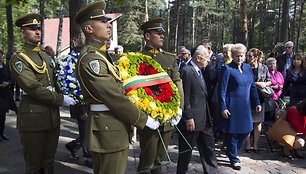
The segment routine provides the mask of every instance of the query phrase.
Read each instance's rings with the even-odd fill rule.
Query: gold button
[[[108,127],[104,128],[107,130],[108,130]]]

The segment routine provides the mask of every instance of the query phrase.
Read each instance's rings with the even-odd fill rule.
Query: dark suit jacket
[[[207,88],[205,83],[202,83],[194,67],[189,63],[186,67],[183,68],[181,77],[183,82],[184,100],[184,107],[182,121],[188,120],[193,118],[195,122],[195,131],[200,131],[204,129],[207,121],[211,124],[211,120],[209,110],[207,98],[208,94]],[[204,73],[202,70],[202,74],[204,75]]]
[[[282,54],[276,57],[277,63],[277,71],[281,72],[283,74],[286,62],[286,56],[287,58],[286,53],[285,53],[283,54]]]

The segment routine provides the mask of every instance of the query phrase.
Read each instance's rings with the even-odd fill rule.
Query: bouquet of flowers
[[[129,53],[124,53],[118,61],[118,65],[121,76],[123,81],[123,85],[125,89],[126,96],[140,109],[153,118],[158,120],[162,124],[168,122],[179,114],[180,96],[177,88],[169,76],[161,66],[161,65],[149,56],[139,53],[135,53],[131,52]]]
[[[76,67],[76,63],[78,59],[79,55],[80,54],[73,51],[71,51],[71,52],[59,59],[57,63],[58,63],[57,70],[57,79],[58,85],[62,93],[69,96],[73,98],[77,103],[84,104],[83,99],[83,97],[80,92],[80,86],[78,81],[76,77],[76,70],[75,72]]]

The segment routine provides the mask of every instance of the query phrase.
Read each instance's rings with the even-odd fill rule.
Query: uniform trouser
[[[121,151],[110,153],[99,153],[91,151],[90,152],[93,162],[93,168],[94,174],[125,174],[128,158],[128,148],[125,149]]]
[[[5,124],[6,116],[6,112],[4,111],[0,111],[0,134],[1,136],[4,132]]]
[[[21,142],[23,147],[24,157],[26,165],[26,174],[53,174],[54,172],[54,162],[55,156],[57,149],[60,130],[60,126],[56,128],[36,131],[20,131]]]
[[[148,172],[152,170],[152,173],[160,173],[160,168],[166,152],[158,133],[157,130],[152,130],[146,127],[144,129],[140,130],[139,129],[140,142],[140,146],[141,150],[138,168],[138,172],[140,173],[144,173]],[[171,139],[171,135],[172,131],[170,130],[168,131],[160,131],[163,141],[167,149]]]

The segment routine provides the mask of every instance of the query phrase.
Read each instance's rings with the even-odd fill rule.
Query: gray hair
[[[266,60],[266,64],[271,63],[269,62],[273,62],[277,63],[277,61],[274,57],[270,57]]]
[[[208,56],[208,51],[206,47],[202,45],[199,45],[194,53],[192,57],[193,59],[197,59],[195,58],[199,55],[204,56]]]

